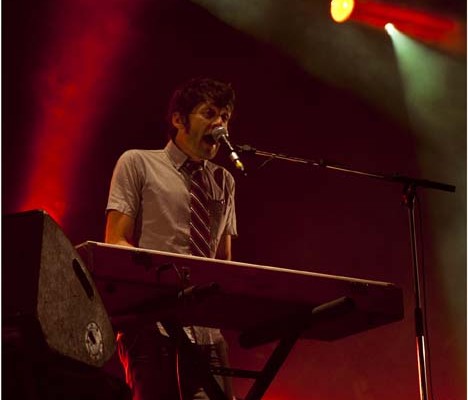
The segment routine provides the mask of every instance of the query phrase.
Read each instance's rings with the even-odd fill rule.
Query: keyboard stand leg
[[[256,400],[261,399],[292,349],[299,337],[301,332],[300,331],[294,332],[290,335],[281,339],[277,346],[269,358],[262,371],[253,384],[244,400]]]
[[[342,297],[316,307],[310,312],[306,312],[295,317],[283,321],[279,320],[260,328],[257,332],[253,331],[243,337],[243,341],[248,347],[269,342],[275,337],[274,327],[288,327],[287,331],[282,328],[276,332],[280,339],[278,345],[270,356],[263,369],[259,374],[244,400],[257,400],[261,399],[292,349],[304,330],[308,329],[311,325],[325,319],[332,319],[354,310],[354,305],[352,300],[346,297]]]

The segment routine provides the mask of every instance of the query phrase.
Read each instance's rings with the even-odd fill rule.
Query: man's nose
[[[213,125],[213,127],[220,126],[225,126],[225,122],[222,117],[221,115],[216,115],[218,116],[215,116],[212,123]]]

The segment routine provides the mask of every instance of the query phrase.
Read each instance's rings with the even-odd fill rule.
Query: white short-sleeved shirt
[[[117,210],[135,219],[135,242],[138,247],[190,255],[189,239],[190,235],[190,179],[182,168],[188,158],[171,140],[163,150],[129,150],[122,154],[115,166],[110,188],[107,210]],[[235,185],[233,176],[224,168],[209,161],[205,161],[203,174],[208,191],[211,233],[211,257],[214,257],[220,240],[223,235],[237,235],[234,197]]]

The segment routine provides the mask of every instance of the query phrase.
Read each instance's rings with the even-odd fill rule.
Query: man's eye
[[[228,122],[230,117],[229,116],[228,114],[222,114],[221,117],[223,121],[224,122]]]
[[[208,119],[212,119],[216,114],[214,110],[210,109],[206,110],[205,111],[203,114],[204,117]]]

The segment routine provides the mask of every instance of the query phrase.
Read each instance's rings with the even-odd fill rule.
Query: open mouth
[[[214,138],[211,134],[208,134],[203,136],[203,141],[208,144],[211,145],[216,145],[217,143]]]

